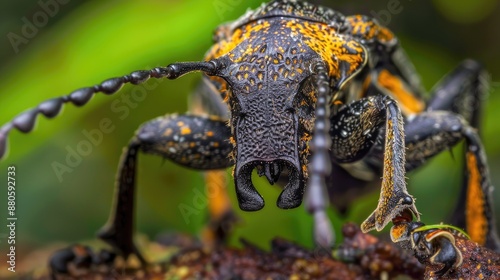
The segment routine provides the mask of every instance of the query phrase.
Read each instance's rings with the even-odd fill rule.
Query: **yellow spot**
[[[307,173],[308,169],[307,170],[307,165],[302,165],[302,171],[305,173]]]
[[[213,131],[208,131],[204,134],[206,134],[206,136],[210,137],[214,136],[214,135]]]
[[[191,129],[187,126],[183,126],[181,129],[181,135],[187,135],[191,133]]]
[[[486,241],[488,222],[485,215],[485,207],[484,194],[481,185],[481,175],[477,167],[477,160],[475,156],[472,152],[467,152],[467,168],[469,173],[466,203],[466,225],[467,231],[472,240],[482,245],[484,245]]]

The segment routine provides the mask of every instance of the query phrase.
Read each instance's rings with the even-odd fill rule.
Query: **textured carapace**
[[[233,156],[236,164],[234,174],[241,208],[247,210],[258,210],[264,206],[263,200],[255,190],[251,182],[252,169],[257,168],[259,175],[265,175],[271,184],[275,183],[286,168],[289,181],[278,201],[278,206],[282,208],[292,208],[300,205],[307,175],[308,153],[308,143],[313,133],[314,115],[317,92],[313,79],[315,64],[321,63],[326,65],[331,86],[337,89],[364,66],[367,57],[366,50],[357,42],[341,33],[344,16],[331,10],[296,1],[276,1],[262,7],[230,25],[221,26],[216,33],[217,42],[208,53],[206,59],[224,61],[225,69],[212,79],[225,99],[230,105],[234,149]]]

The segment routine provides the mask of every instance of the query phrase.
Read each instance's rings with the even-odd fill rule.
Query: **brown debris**
[[[463,259],[462,265],[456,269],[452,269],[445,275],[439,278],[434,276],[434,272],[439,270],[441,267],[437,265],[433,265],[427,264],[425,275],[425,279],[500,279],[500,254],[481,246],[470,240],[460,237],[456,237],[456,245],[462,253]]]
[[[141,246],[150,259],[156,259],[155,264],[146,269],[134,268],[130,264],[126,265],[123,260],[116,260],[111,267],[92,267],[86,271],[80,271],[78,277],[57,274],[57,279],[174,279],[300,279],[392,279],[400,275],[413,279],[432,279],[432,271],[440,270],[440,267],[420,264],[410,251],[404,250],[395,244],[361,232],[358,226],[351,224],[346,224],[343,229],[344,241],[334,252],[320,249],[310,250],[279,238],[272,240],[270,253],[242,240],[243,248],[239,249],[223,247],[213,251],[206,251],[195,242],[170,242],[165,240],[159,241],[169,243],[168,247],[155,242]],[[457,245],[462,251],[464,262],[460,268],[449,272],[443,279],[490,279],[500,273],[500,258],[498,254],[479,246],[475,243],[461,238],[457,238]],[[31,275],[30,279],[51,279],[47,271],[42,275]]]
[[[344,237],[344,242],[336,252],[337,257],[344,260],[349,257],[353,262],[361,267],[365,274],[375,279],[380,279],[384,276],[391,278],[400,275],[405,275],[411,278],[418,279],[422,278],[425,267],[414,258],[412,252],[403,249],[392,242],[382,241],[371,235],[362,233],[357,225],[351,224],[345,224],[342,230]]]

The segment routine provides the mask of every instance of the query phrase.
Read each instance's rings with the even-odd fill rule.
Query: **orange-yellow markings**
[[[380,27],[379,32],[377,36],[377,37],[380,42],[389,42],[395,39],[394,35],[389,29],[382,27]]]
[[[377,27],[373,21],[367,21],[363,20],[363,16],[357,15],[356,16],[350,17],[349,16],[348,20],[353,27],[353,34],[358,34],[363,35],[368,39],[369,39],[373,38],[378,30],[375,28]]]
[[[485,212],[485,207],[484,194],[481,185],[481,175],[477,167],[477,160],[474,154],[468,151],[467,156],[467,166],[469,174],[466,202],[466,225],[467,231],[473,241],[477,242],[481,245],[485,245],[488,222],[484,214]]]
[[[407,224],[399,224],[393,226],[390,231],[390,235],[394,243],[395,242],[399,240],[400,240],[407,231]]]
[[[207,171],[205,177],[207,192],[209,194],[209,209],[212,220],[216,219],[220,219],[225,213],[231,209],[231,205],[230,200],[227,194],[226,187],[227,184],[225,171]]]
[[[191,130],[188,126],[184,126],[182,127],[181,128],[181,135],[186,135],[191,134]]]
[[[453,234],[448,231],[442,230],[436,230],[425,235],[425,238],[427,242],[429,242],[433,240],[434,238],[439,237],[445,237],[447,238],[454,243],[455,239],[453,235]]]
[[[425,104],[410,92],[406,90],[402,81],[396,76],[392,75],[389,71],[384,69],[379,73],[378,80],[379,85],[385,88],[392,93],[393,97],[399,102],[400,109],[407,114],[413,114],[417,113],[422,112],[425,107]]]
[[[234,30],[232,37],[226,40],[223,40],[214,45],[206,57],[206,59],[212,59],[220,57],[230,52],[240,44],[244,41],[253,37],[255,33],[260,32],[265,35],[267,30],[270,26],[270,24],[268,21],[264,21],[258,24],[250,24],[238,29]],[[248,44],[247,48],[244,51],[243,49],[239,55],[240,60],[246,54],[253,53],[259,51],[264,52],[267,50],[264,48],[258,49],[261,47],[257,45],[254,49],[252,44]],[[230,56],[231,59],[234,59],[235,54],[233,52]]]
[[[353,16],[347,17],[347,20],[352,27],[352,35],[359,35],[363,37],[367,40],[376,39],[382,43],[386,43],[391,41],[395,39],[393,33],[388,29],[378,24],[372,20],[360,15]]]
[[[362,46],[355,41],[338,36],[335,30],[325,24],[306,22],[300,22],[296,20],[287,21],[286,26],[291,29],[292,36],[301,34],[307,46],[320,55],[323,60],[329,65],[329,75],[336,78],[340,78],[339,65],[339,60],[349,62],[350,68],[347,75],[353,74],[364,62],[365,58],[365,52]],[[299,50],[301,52],[305,52],[302,45]],[[356,53],[349,53],[349,50],[354,50]]]

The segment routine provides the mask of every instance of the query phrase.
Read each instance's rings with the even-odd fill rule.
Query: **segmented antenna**
[[[332,170],[329,154],[329,150],[331,146],[331,140],[329,135],[330,123],[329,117],[330,115],[329,105],[331,96],[330,93],[329,79],[325,65],[319,62],[314,68],[316,77],[317,99],[315,113],[316,117],[314,127],[313,137],[311,143],[312,158],[309,167],[309,177],[307,187],[307,210],[314,216],[314,237],[318,245],[324,248],[328,248],[334,243],[334,235],[331,223],[326,213],[329,202],[326,183],[326,179]]]
[[[203,62],[185,62],[172,64],[166,67],[159,67],[149,70],[143,70],[135,71],[125,76],[108,79],[98,85],[82,88],[74,91],[68,95],[55,98],[45,101],[40,104],[35,108],[30,109],[20,114],[11,121],[0,128],[0,160],[5,155],[7,148],[7,137],[9,132],[14,128],[24,133],[31,132],[35,125],[38,115],[41,114],[48,118],[52,118],[58,115],[62,108],[62,105],[69,102],[78,107],[85,105],[95,94],[100,92],[105,94],[110,95],[118,91],[124,84],[129,83],[136,85],[143,83],[152,78],[162,78],[175,79],[190,72],[197,71],[202,71],[209,75],[216,75],[222,65],[218,60]]]

